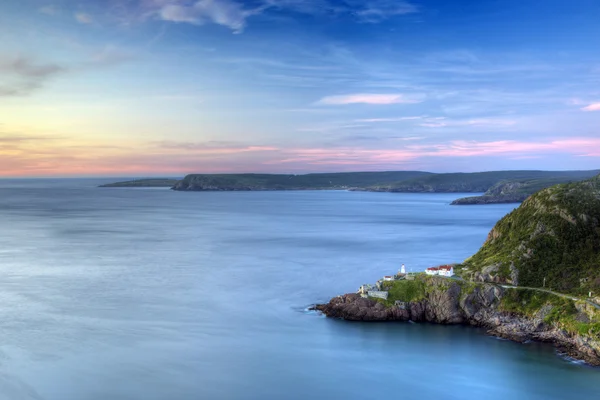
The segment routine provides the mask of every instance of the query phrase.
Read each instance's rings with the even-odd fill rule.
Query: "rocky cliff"
[[[600,365],[600,329],[596,328],[589,329],[585,332],[578,332],[564,325],[560,317],[567,307],[572,307],[571,312],[576,320],[587,321],[597,318],[596,311],[584,303],[566,305],[565,300],[554,296],[534,293],[522,294],[520,289],[507,289],[491,284],[476,284],[439,277],[423,277],[424,286],[420,294],[412,292],[410,300],[394,298],[394,293],[404,293],[400,290],[390,289],[390,297],[387,301],[364,298],[357,294],[347,294],[335,297],[328,303],[314,306],[326,316],[353,321],[403,321],[426,322],[445,324],[464,324],[487,328],[488,334],[520,342],[534,340],[552,343],[561,351],[575,358],[583,360],[593,365]],[[408,283],[396,282],[397,287]]]

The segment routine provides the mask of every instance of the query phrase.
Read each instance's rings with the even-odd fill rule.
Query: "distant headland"
[[[180,180],[172,178],[147,178],[143,179],[137,179],[106,184],[101,185],[98,187],[107,188],[130,187],[173,187]]]
[[[420,171],[397,171],[294,174],[190,174],[180,180],[172,179],[141,179],[102,185],[102,187],[169,187],[177,191],[268,191],[291,190],[339,190],[408,193],[485,193],[481,196],[468,197],[455,200],[452,205],[461,205],[501,203],[519,203],[535,192],[558,183],[575,182],[590,178],[598,174],[600,170],[586,171],[545,171],[525,170],[523,171],[499,171],[468,173],[435,173]]]
[[[357,292],[334,297],[331,302],[313,307],[330,317],[356,321],[424,321],[443,324],[465,324],[486,328],[491,335],[521,342],[532,340],[553,343],[562,353],[600,367],[600,175],[591,179],[576,183],[555,185],[535,193],[520,206],[500,220],[492,230],[481,249],[461,264],[428,269],[425,273],[407,274],[402,271],[394,276],[385,276],[374,285],[363,284]]]

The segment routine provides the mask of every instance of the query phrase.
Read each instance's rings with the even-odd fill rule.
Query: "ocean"
[[[398,271],[403,262],[410,271],[422,271],[428,266],[461,261],[478,250],[496,221],[513,209],[515,205],[452,206],[448,203],[464,194],[410,194],[331,191],[257,192],[176,192],[166,189],[96,188],[112,179],[68,179],[60,180],[0,180],[0,399],[101,400],[284,399],[363,399],[367,398],[544,400],[600,397],[600,370],[559,356],[550,345],[537,343],[519,344],[487,336],[483,330],[470,327],[404,323],[357,323],[328,319],[306,308]]]

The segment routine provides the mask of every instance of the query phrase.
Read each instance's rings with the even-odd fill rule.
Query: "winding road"
[[[553,291],[548,289],[532,287],[519,286],[505,285],[498,285],[504,288],[511,289],[526,289],[544,292],[552,294],[575,301],[584,301],[599,310],[600,310],[600,305],[590,300],[584,298],[580,298],[565,294]]]

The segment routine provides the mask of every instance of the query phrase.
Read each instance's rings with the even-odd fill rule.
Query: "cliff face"
[[[560,292],[587,295],[590,291],[595,294],[600,293],[600,176],[578,183],[557,185],[543,190],[531,196],[519,207],[499,221],[489,234],[482,248],[473,256],[465,261],[465,268],[464,276],[475,280],[503,282],[533,287],[550,287]]]
[[[391,304],[369,298],[363,298],[357,294],[348,294],[332,298],[329,303],[314,307],[327,316],[352,321],[403,321],[426,322],[445,324],[465,324],[487,328],[489,334],[500,337],[521,342],[534,340],[552,343],[563,352],[575,358],[584,360],[593,365],[600,365],[600,336],[570,333],[562,327],[560,323],[552,319],[552,314],[560,310],[560,306],[555,306],[550,302],[545,303],[529,314],[520,312],[511,311],[511,303],[505,299],[507,291],[514,291],[518,289],[506,289],[490,284],[474,285],[442,278],[428,278],[424,297],[418,300]],[[588,310],[581,309],[579,318],[586,318]]]

